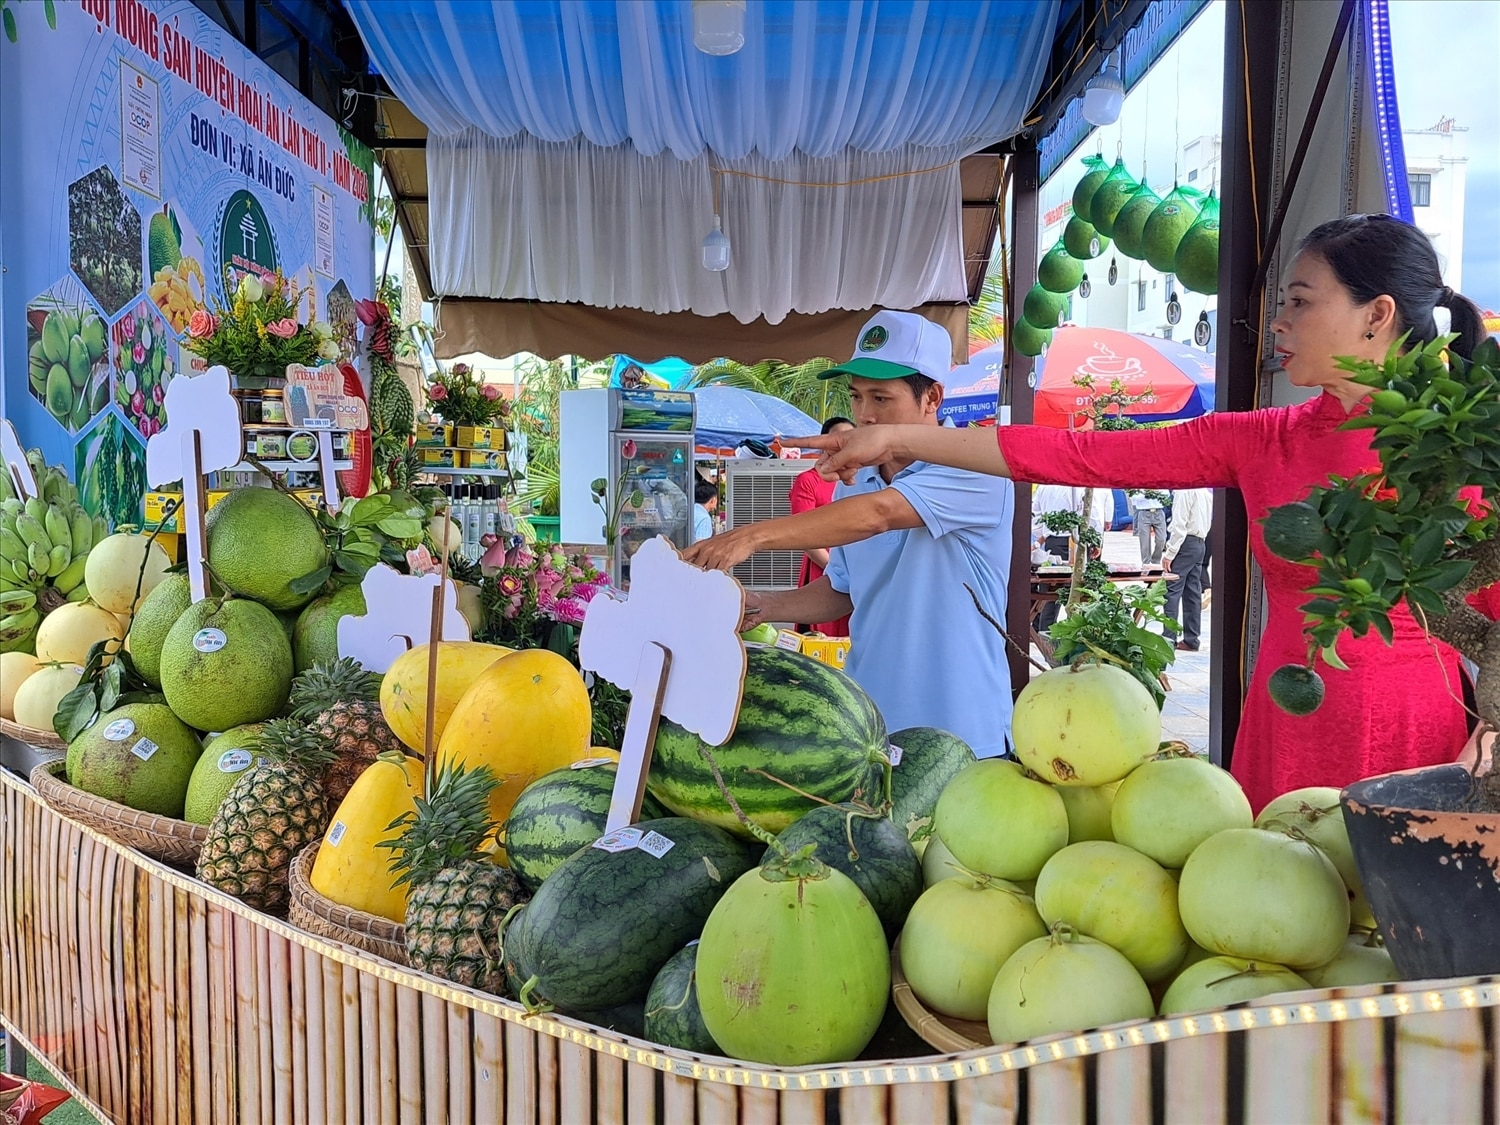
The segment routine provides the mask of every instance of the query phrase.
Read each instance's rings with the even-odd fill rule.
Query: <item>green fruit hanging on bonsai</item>
[[[1310,558],[1322,543],[1324,531],[1323,518],[1317,509],[1303,500],[1273,508],[1263,520],[1263,533],[1266,546],[1273,554],[1288,561],[1299,562]]]
[[[1311,668],[1299,665],[1287,664],[1275,670],[1270,678],[1268,688],[1272,701],[1283,710],[1295,716],[1305,716],[1317,710],[1322,704],[1325,692],[1324,683],[1320,675]]]

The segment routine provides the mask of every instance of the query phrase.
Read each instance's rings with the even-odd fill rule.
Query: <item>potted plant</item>
[[[233,296],[227,302],[196,309],[189,318],[184,346],[211,366],[224,365],[242,387],[265,388],[274,379],[284,379],[288,364],[306,365],[338,359],[340,352],[331,327],[323,321],[305,325],[298,320],[300,306],[308,290],[301,290],[279,273],[264,278],[246,272],[236,286],[228,287]]]
[[[1297,714],[1316,709],[1323,691],[1317,661],[1339,668],[1335,642],[1346,629],[1361,637],[1371,629],[1392,640],[1391,610],[1403,601],[1431,636],[1449,644],[1476,666],[1477,731],[1464,761],[1358,781],[1343,792],[1345,816],[1360,872],[1395,963],[1408,980],[1500,971],[1500,946],[1492,938],[1500,918],[1500,772],[1489,770],[1480,746],[1500,724],[1500,626],[1470,605],[1469,596],[1500,580],[1500,346],[1486,340],[1469,363],[1445,351],[1449,337],[1403,355],[1394,350],[1383,362],[1341,361],[1354,380],[1372,388],[1368,411],[1351,417],[1345,427],[1371,429],[1380,468],[1312,491],[1306,500],[1272,509],[1264,523],[1267,547],[1282,558],[1317,566],[1318,577],[1306,606],[1309,661],[1276,670],[1270,685],[1274,701]]]

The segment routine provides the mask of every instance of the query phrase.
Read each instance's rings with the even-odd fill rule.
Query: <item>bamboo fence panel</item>
[[[912,1059],[788,1069],[701,1058],[644,1043],[425,977],[263,915],[46,807],[25,783],[0,771],[0,1023],[100,1118],[125,1123],[348,1123],[560,1125],[587,1121],[673,1125],[941,1121],[985,1125],[1048,1121],[1138,1122],[1161,1112],[1167,1122],[1330,1120],[1340,1122],[1485,1120],[1495,1116],[1500,1089],[1491,1047],[1500,989],[1489,977],[1309,992],[1284,1005],[1267,1000],[1183,1019],[1153,1021],[1015,1046]]]

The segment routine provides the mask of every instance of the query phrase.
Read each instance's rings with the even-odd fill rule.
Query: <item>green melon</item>
[[[1084,261],[1098,257],[1111,243],[1110,239],[1102,235],[1089,223],[1074,215],[1065,226],[1063,234],[1063,243],[1069,255],[1078,260]]]
[[[1145,225],[1162,201],[1160,197],[1146,184],[1142,183],[1122,207],[1116,217],[1113,228],[1113,235],[1118,251],[1136,260],[1145,260],[1144,233]]]
[[[849,805],[834,805],[813,809],[780,834],[779,840],[791,855],[811,844],[817,859],[850,877],[873,906],[889,940],[894,940],[923,887],[921,863],[902,830],[885,816],[863,812]],[[768,849],[762,865],[780,859],[773,849]]]
[[[1078,287],[1085,271],[1084,262],[1072,256],[1060,241],[1042,259],[1038,268],[1038,283],[1045,289],[1053,293],[1068,294]]]
[[[1109,237],[1114,237],[1114,225],[1119,212],[1134,193],[1139,185],[1126,168],[1122,159],[1118,159],[1096,192],[1091,202],[1088,218],[1099,233]]]
[[[599,760],[554,770],[537,779],[520,794],[510,812],[505,829],[505,847],[509,864],[527,890],[533,892],[570,856],[603,835],[618,768],[613,761]],[[643,799],[640,821],[655,820],[669,815],[648,792]]]
[[[655,977],[645,1002],[644,1021],[644,1037],[652,1042],[696,1054],[718,1055],[722,1053],[703,1023],[696,983],[696,965],[699,942],[695,939],[671,958]]]
[[[1034,325],[1049,328],[1057,327],[1070,313],[1071,303],[1066,295],[1052,292],[1039,284],[1034,286],[1028,291],[1023,304],[1023,315],[1025,320]]]
[[[963,740],[946,731],[928,726],[903,729],[890,736],[890,745],[900,749],[900,755],[891,755],[895,764],[892,771],[890,818],[913,842],[930,837],[938,798],[949,780],[977,759],[972,750]]]
[[[744,844],[718,827],[674,816],[652,822],[641,845],[653,845],[653,836],[672,845],[659,855],[638,846],[612,852],[599,846],[586,847],[562,862],[506,931],[504,957],[516,963],[511,975],[525,983],[528,997],[551,1003],[565,1013],[584,1013],[644,999],[661,967],[690,940],[698,936],[710,912],[732,883],[751,867]]]
[[[751,648],[737,727],[725,745],[706,748],[717,763],[728,787],[749,819],[765,830],[777,834],[821,801],[840,803],[861,793],[872,799],[879,773],[883,773],[887,741],[884,723],[871,698],[846,674],[819,661],[777,648]],[[750,835],[728,805],[702,752],[703,740],[664,718],[658,729],[648,781],[649,790],[669,811],[722,827],[747,839]],[[793,791],[788,785],[811,795],[812,800]]]
[[[1098,189],[1109,174],[1110,167],[1101,155],[1093,154],[1082,158],[1082,163],[1089,169],[1076,185],[1072,195],[1073,214],[1086,224],[1091,224],[1091,211],[1092,201]]]
[[[1021,354],[1030,357],[1039,356],[1050,342],[1053,331],[1051,327],[1040,328],[1033,324],[1023,316],[1011,326],[1013,341],[1016,351]]]

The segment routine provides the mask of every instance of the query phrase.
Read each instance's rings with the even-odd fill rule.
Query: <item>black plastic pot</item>
[[[1460,812],[1470,793],[1473,779],[1465,765],[1448,764],[1379,776],[1350,785],[1342,794],[1345,820],[1360,875],[1388,949],[1404,980],[1500,974],[1500,814]]]

